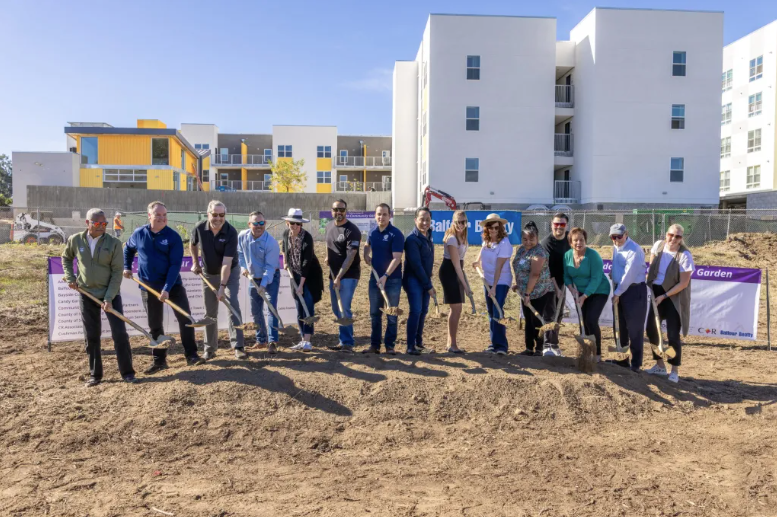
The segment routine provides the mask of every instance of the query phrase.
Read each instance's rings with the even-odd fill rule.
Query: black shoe
[[[386,350],[386,354],[392,355],[396,355],[397,353],[394,348],[387,348]]]
[[[380,349],[379,347],[371,346],[368,348],[363,350],[362,353],[364,354],[368,354],[372,353],[376,354],[380,354]]]
[[[534,350],[530,350],[526,349],[525,350],[519,353],[518,355],[529,356],[533,356],[535,355],[533,351]]]
[[[127,383],[135,383],[138,381],[137,380],[134,374],[130,374],[122,377],[123,381]]]
[[[343,346],[340,344],[337,345],[327,346],[327,349],[334,351],[339,351],[343,349]]]
[[[421,355],[421,352],[418,350],[409,350],[405,353],[408,355],[419,356]]]
[[[353,348],[352,346],[348,346],[344,345],[340,347],[340,352],[347,353],[353,353]]]
[[[187,357],[186,360],[188,366],[195,366],[205,364],[206,361],[204,359],[197,355],[192,355],[194,356]]]
[[[542,350],[538,350],[533,353],[534,356],[543,356],[543,352]]]
[[[165,363],[154,363],[153,365],[146,370],[144,372],[145,375],[151,375],[168,368],[168,365]]]
[[[95,377],[91,377],[86,381],[85,386],[88,387],[93,387],[98,385],[101,383],[101,379],[99,379]]]
[[[203,360],[207,361],[215,358],[216,354],[215,351],[205,351],[202,356],[201,356]]]

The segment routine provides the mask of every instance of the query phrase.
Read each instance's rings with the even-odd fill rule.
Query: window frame
[[[683,77],[687,76],[687,51],[673,51],[672,64],[672,77]],[[675,58],[679,56],[683,59],[681,61],[677,61]],[[682,73],[678,72],[682,71]]]
[[[317,146],[317,158],[331,158],[331,146]]]
[[[760,188],[761,170],[761,164],[747,167],[746,174],[746,189],[753,189]]]
[[[671,129],[684,130],[685,128],[685,104],[672,104]],[[675,115],[675,108],[682,108],[682,115]]]
[[[479,158],[471,157],[466,157],[465,160],[465,182],[479,182]],[[470,179],[471,173],[475,172],[475,179]],[[472,166],[473,162],[469,161],[474,160],[474,167]]]
[[[164,137],[160,138],[151,138],[151,165],[163,165],[170,166],[170,142],[168,137]],[[166,158],[154,158],[154,143],[161,141],[166,142],[166,148],[167,154]],[[160,160],[166,160],[163,164]]]
[[[317,171],[317,175],[316,180],[317,180],[317,184],[331,184],[331,171]]]
[[[85,164],[94,165],[99,164],[99,140],[97,136],[93,137],[80,137],[80,144],[81,164]],[[89,162],[89,156],[84,154],[84,143],[88,140],[91,145],[91,141],[94,141],[94,162]]]
[[[480,80],[480,69],[481,71],[480,55],[466,55],[466,80]],[[470,63],[470,59],[472,59],[472,66]]]
[[[730,157],[731,153],[731,137],[730,136],[726,137],[721,137],[721,159]]]
[[[730,124],[732,119],[732,103],[728,103],[723,105],[722,104],[721,121],[721,125]]]
[[[748,97],[748,118],[760,115],[762,112],[762,92],[758,92],[753,94]]]
[[[670,182],[673,183],[677,182],[681,183],[684,182],[684,157],[670,157]],[[680,160],[679,167],[675,167],[675,160]],[[677,179],[677,173],[679,173],[679,179]]]
[[[749,61],[749,82],[753,82],[757,80],[762,78],[763,72],[763,54]]]
[[[479,131],[479,124],[480,120],[479,113],[479,106],[465,106],[465,127],[466,131]],[[475,116],[471,116],[470,110],[475,110]]]
[[[719,191],[724,192],[730,191],[730,170],[720,171],[720,182]],[[725,181],[725,186],[724,184]]]
[[[733,69],[728,69],[727,71],[723,72],[721,76],[721,80],[722,92],[724,92],[732,89],[733,85]]]
[[[293,158],[292,145],[279,145],[277,146],[278,152],[278,158]]]
[[[761,150],[762,139],[761,134],[761,128],[757,128],[752,130],[748,131],[747,138],[747,153],[758,152],[762,151]]]

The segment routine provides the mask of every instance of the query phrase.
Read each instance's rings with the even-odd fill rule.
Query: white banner
[[[49,262],[49,338],[51,342],[83,340],[84,335],[79,304],[79,293],[71,289],[63,282],[64,274],[60,257],[50,257]],[[181,270],[182,283],[186,289],[192,315],[195,320],[205,317],[202,279],[190,272],[192,261],[191,257],[184,257]],[[120,292],[122,297],[124,315],[145,329],[149,328],[146,314],[142,303],[139,285],[132,280],[123,279]],[[295,303],[288,278],[288,272],[282,269],[277,309],[284,324],[297,324],[297,313]],[[249,291],[250,279],[240,276],[239,303],[244,323],[252,321]],[[164,312],[164,334],[179,334],[178,322],[173,311],[169,306],[165,305]],[[218,328],[224,330],[228,328],[228,309],[220,303],[218,317]],[[111,333],[106,314],[102,312],[102,338],[111,338]],[[141,334],[127,324],[127,332],[132,336]],[[137,275],[137,257],[132,270]],[[270,315],[265,305],[265,322]],[[195,331],[204,332],[205,327],[198,327]]]
[[[757,335],[761,279],[761,269],[732,268],[715,266],[697,266],[692,275],[689,335],[697,335],[720,338],[756,341]],[[574,301],[571,294],[567,289],[564,322],[578,324]],[[611,295],[599,319],[602,327],[612,327],[613,321]],[[604,260],[604,271],[609,281],[612,264],[610,260]],[[665,320],[661,326],[666,329]]]

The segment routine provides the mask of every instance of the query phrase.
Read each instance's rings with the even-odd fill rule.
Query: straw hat
[[[485,226],[493,222],[500,222],[504,225],[505,224],[507,224],[508,220],[501,218],[498,214],[494,213],[490,213],[486,218],[480,225]]]
[[[287,216],[282,218],[283,220],[292,222],[303,223],[308,223],[311,221],[308,219],[304,219],[302,210],[298,208],[290,208]]]

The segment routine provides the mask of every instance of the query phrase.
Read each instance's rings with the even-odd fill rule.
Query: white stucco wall
[[[12,152],[13,178],[12,194],[14,207],[27,207],[27,185],[58,186],[80,186],[80,154],[65,152]]]
[[[335,156],[337,147],[337,126],[289,126],[275,125],[273,129],[273,145],[274,155],[277,159],[277,145],[292,145],[293,160],[297,161],[301,159],[305,160],[302,170],[307,174],[307,181],[304,192],[316,193],[317,151],[317,146],[331,146],[333,158]],[[334,170],[332,176],[332,182],[336,181]]]
[[[395,62],[393,81],[392,138],[393,175],[392,188],[392,207],[400,209],[417,206],[418,162],[418,89],[417,77],[419,72],[418,62],[414,61]]]

